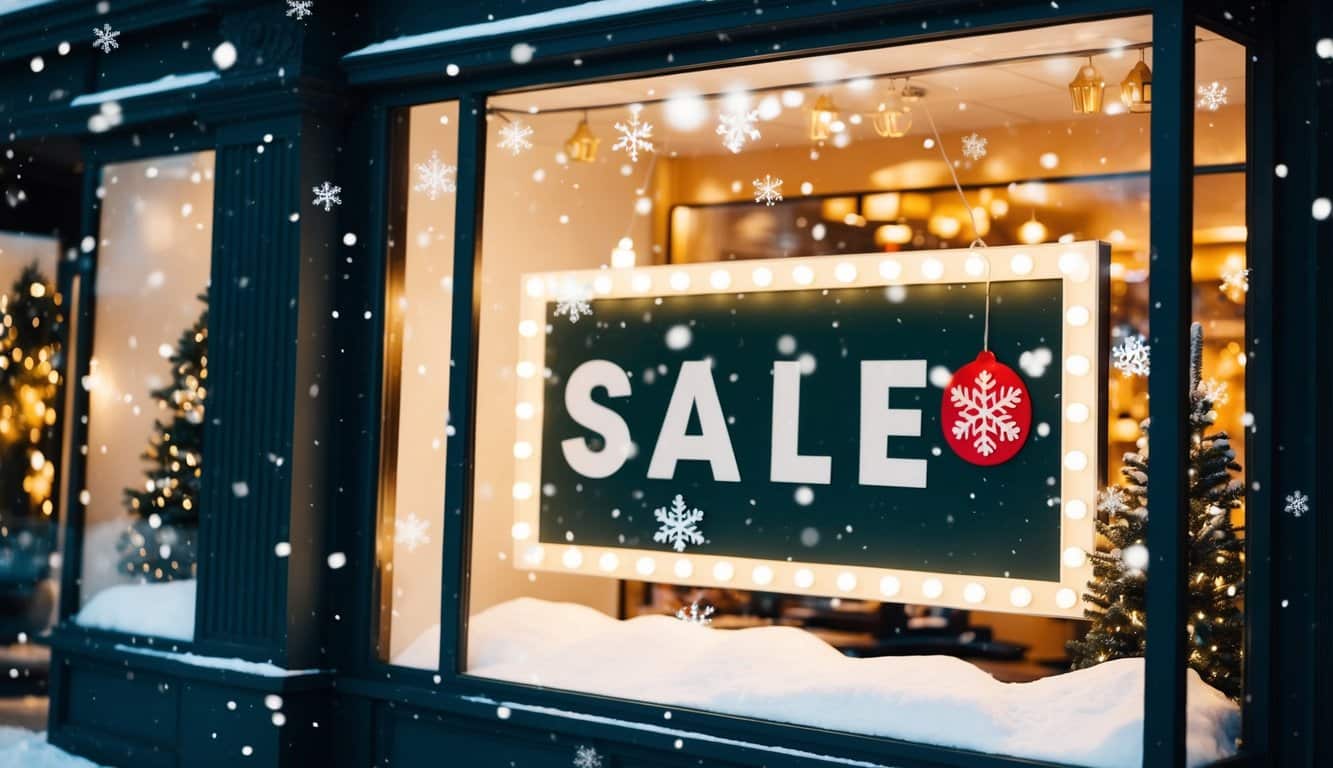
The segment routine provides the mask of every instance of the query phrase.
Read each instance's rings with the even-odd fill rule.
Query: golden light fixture
[[[1034,209],[1030,219],[1019,227],[1018,234],[1019,239],[1025,244],[1034,245],[1045,241],[1047,237],[1048,233],[1047,227],[1036,219]]]
[[[875,230],[874,237],[876,243],[882,246],[889,244],[901,245],[911,242],[914,236],[913,230],[909,225],[900,222],[898,223],[882,225]]]
[[[900,138],[906,135],[910,130],[912,123],[911,108],[890,81],[890,88],[883,101],[878,104],[876,112],[872,117],[872,125],[877,134],[881,137],[892,138]]]
[[[635,266],[637,258],[632,239],[627,236],[621,238],[618,242],[617,246],[611,251],[611,264],[612,268],[621,269],[631,268]]]
[[[1121,83],[1121,101],[1130,112],[1142,113],[1151,111],[1152,91],[1152,73],[1144,58],[1144,52],[1140,48],[1140,58]]]
[[[574,132],[566,142],[565,147],[566,153],[571,160],[580,162],[591,163],[595,161],[597,151],[600,140],[589,128],[586,112],[578,124]]]
[[[811,141],[824,141],[830,138],[832,131],[832,124],[839,119],[839,112],[831,96],[825,93],[818,96],[811,110],[810,127],[809,134]]]
[[[1105,82],[1101,74],[1092,63],[1090,56],[1086,65],[1080,68],[1076,76],[1069,84],[1069,88],[1074,112],[1082,114],[1095,114],[1101,112]]]

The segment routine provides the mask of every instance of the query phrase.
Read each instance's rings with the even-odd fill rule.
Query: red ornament
[[[1031,406],[1029,393],[1021,377],[1012,369],[997,361],[993,353],[984,349],[974,361],[957,370],[948,385],[941,406],[941,427],[946,440],[957,455],[970,463],[982,466],[998,465],[1011,459],[1021,450],[1028,436],[1031,422]]]

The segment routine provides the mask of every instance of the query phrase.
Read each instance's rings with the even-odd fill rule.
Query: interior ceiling
[[[801,108],[785,108],[774,119],[759,122],[765,147],[808,143],[809,106],[820,92],[831,94],[843,114],[873,112],[888,88],[888,80],[858,83],[845,80],[914,70],[1092,49],[1113,49],[1151,41],[1151,17],[1137,16],[896,46],[678,74],[498,95],[490,106],[517,111],[588,108],[592,127],[626,118],[625,104],[666,98],[683,93],[708,94],[751,93],[751,107],[765,94],[809,82],[829,85],[796,87],[806,98]],[[911,82],[927,89],[926,103],[941,132],[978,130],[991,126],[1066,120],[1072,116],[1068,85],[1086,58],[1060,57],[1033,61],[998,63],[915,76]],[[1228,102],[1235,105],[1244,101],[1244,47],[1199,28],[1197,32],[1197,79],[1203,84],[1215,81],[1228,88]],[[661,103],[648,103],[642,118],[654,124],[654,138],[679,154],[716,154],[721,151],[714,131],[716,113],[725,108],[722,98],[707,103],[712,116],[691,132],[668,127]],[[1138,58],[1137,50],[1120,50],[1094,58],[1107,84],[1104,103],[1118,107],[1118,85]],[[556,147],[566,136],[540,130],[533,140]],[[572,126],[580,114],[561,114]],[[1151,67],[1150,49],[1145,54]]]

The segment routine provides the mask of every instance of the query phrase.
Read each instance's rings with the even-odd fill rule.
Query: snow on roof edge
[[[375,43],[346,54],[343,60],[460,41],[495,36],[519,31],[532,30],[606,17],[697,2],[697,0],[592,0],[580,4],[510,18],[454,27],[423,33],[402,36]]]
[[[156,80],[81,95],[73,99],[68,106],[75,107],[99,104],[111,101],[146,95],[206,84],[219,79],[219,75],[215,70],[183,74],[170,74]]]

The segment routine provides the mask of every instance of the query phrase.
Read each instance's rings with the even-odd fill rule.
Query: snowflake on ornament
[[[706,626],[711,625],[712,621],[712,616],[715,611],[714,606],[702,605],[698,602],[694,600],[689,606],[678,609],[674,616],[679,620],[688,623]]]
[[[1130,335],[1125,337],[1123,341],[1112,350],[1112,358],[1113,366],[1121,371],[1124,376],[1148,376],[1150,372],[1150,346],[1144,343],[1144,338],[1139,335]]]
[[[330,212],[333,206],[342,204],[340,197],[341,187],[333,185],[330,182],[326,181],[319,186],[311,188],[315,196],[312,204],[318,207],[322,206],[326,212]]]
[[[1197,108],[1205,108],[1211,111],[1216,111],[1222,106],[1227,104],[1228,88],[1215,80],[1209,84],[1196,86],[1198,95]]]
[[[395,532],[395,543],[405,545],[410,553],[419,546],[430,543],[430,539],[426,532],[430,525],[430,521],[419,518],[415,513],[410,513],[406,519],[396,519],[394,524]]]
[[[628,122],[614,122],[614,128],[620,135],[612,147],[613,151],[626,151],[633,162],[637,162],[640,153],[651,153],[655,150],[652,141],[652,124],[647,122],[640,122],[639,117],[643,106],[638,104],[630,106],[630,118]]]
[[[430,200],[435,201],[442,193],[451,193],[456,191],[455,175],[457,170],[455,166],[441,162],[437,151],[432,150],[430,157],[427,161],[416,165],[419,183],[413,187],[414,191],[425,192]]]
[[[101,29],[94,27],[93,29],[95,36],[92,46],[98,48],[104,53],[108,53],[113,49],[120,48],[116,39],[121,33],[113,29],[110,25],[104,23]]]
[[[982,370],[974,378],[970,385],[953,385],[950,390],[950,399],[953,406],[959,410],[951,429],[955,439],[972,440],[972,448],[984,458],[994,454],[1000,442],[1014,442],[1020,439],[1022,431],[1011,412],[1023,402],[1023,392],[1016,386],[1000,387],[989,370]]]
[[[593,311],[590,304],[591,293],[587,286],[572,284],[566,286],[561,295],[557,298],[554,313],[556,317],[567,317],[571,324],[577,323],[580,318],[593,315]]]
[[[1309,497],[1300,490],[1297,490],[1286,496],[1285,501],[1284,511],[1298,518],[1306,514],[1310,511]]]
[[[584,745],[580,745],[576,749],[572,765],[576,768],[603,768],[603,760],[601,756],[595,748]]]
[[[975,132],[962,138],[962,152],[964,156],[973,161],[979,160],[987,155],[987,146],[988,140]]]
[[[742,110],[730,114],[724,113],[720,115],[716,133],[723,136],[723,146],[733,153],[739,153],[747,141],[759,139],[761,135],[755,124],[758,119],[758,112],[754,110],[746,112]]]
[[[301,20],[309,16],[313,15],[313,0],[287,0],[288,9],[285,16]]]
[[[762,179],[755,178],[752,182],[756,203],[763,203],[767,206],[772,206],[783,199],[781,190],[783,183],[782,179],[774,177],[766,173]]]
[[[533,135],[534,129],[520,121],[509,121],[499,131],[502,140],[498,143],[499,148],[509,150],[512,155],[516,156],[533,146],[529,138]]]
[[[662,507],[654,509],[654,515],[659,524],[659,528],[653,535],[653,541],[660,543],[669,543],[676,552],[683,552],[688,545],[700,546],[706,542],[697,524],[704,518],[704,512],[696,508],[690,509],[680,493],[674,497],[670,509]]]

